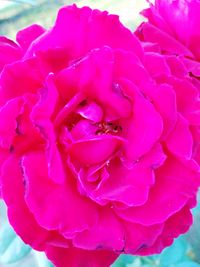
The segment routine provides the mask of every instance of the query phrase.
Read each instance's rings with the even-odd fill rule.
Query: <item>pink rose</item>
[[[200,19],[199,15],[200,11],[200,4],[199,0],[155,0],[155,5],[150,4],[150,8],[147,9],[142,12],[143,15],[149,19],[149,23],[144,23],[143,28],[145,38],[153,40],[153,42],[158,43],[162,46],[163,51],[165,51],[178,54],[178,55],[183,54],[187,57],[191,58],[195,58],[200,61],[200,45],[199,47],[200,37],[199,29],[200,27]]]
[[[194,145],[194,151],[193,156],[200,164],[200,102],[195,100],[200,97],[200,85],[199,81],[200,73],[200,48],[199,44],[200,40],[200,34],[199,30],[200,24],[200,19],[199,15],[200,9],[200,2],[196,0],[179,0],[175,1],[171,0],[156,0],[155,5],[151,4],[149,8],[141,12],[148,20],[148,22],[142,23],[138,28],[135,33],[143,43],[144,49],[149,52],[156,52],[165,56],[165,60],[170,61],[171,66],[178,76],[185,76],[196,89],[191,89],[188,87],[179,93],[180,101],[185,105],[184,110],[185,116],[188,120],[193,137]]]
[[[190,126],[191,121],[200,116],[195,113],[195,105],[198,105],[198,91],[184,68],[179,70],[179,59],[169,58],[157,53],[144,52],[137,38],[119,22],[118,17],[86,7],[79,9],[74,5],[60,9],[54,28],[47,30],[35,25],[18,33],[17,40],[23,55],[20,59],[4,66],[0,77],[1,97],[0,122],[0,142],[1,182],[2,196],[7,205],[10,223],[23,240],[34,248],[45,252],[51,261],[58,267],[95,267],[110,266],[120,253],[130,253],[136,255],[147,255],[160,252],[164,247],[169,246],[178,235],[187,231],[192,222],[190,210],[196,204],[196,192],[200,183],[199,166],[195,160],[194,141]]]

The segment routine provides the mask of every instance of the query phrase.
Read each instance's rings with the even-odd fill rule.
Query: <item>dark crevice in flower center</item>
[[[118,134],[122,132],[122,128],[119,124],[112,122],[108,122],[102,121],[104,122],[100,122],[95,125],[98,127],[98,128],[95,133],[96,135],[107,134]]]
[[[79,114],[75,113],[72,114],[72,115],[68,117],[67,122],[67,127],[69,131],[71,131],[81,119],[82,118]]]

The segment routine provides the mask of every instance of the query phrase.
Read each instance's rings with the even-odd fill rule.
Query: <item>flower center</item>
[[[118,124],[113,122],[109,122],[103,121],[101,122],[100,122],[96,124],[98,128],[95,133],[96,135],[109,134],[118,134],[122,132],[122,127]]]

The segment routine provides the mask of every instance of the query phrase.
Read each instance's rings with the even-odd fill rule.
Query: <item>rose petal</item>
[[[199,30],[200,22],[199,15],[200,9],[200,5],[198,1],[185,1],[157,0],[155,6],[159,13],[167,23],[171,29],[173,29],[174,34],[176,38],[193,51],[194,55],[199,58],[200,51],[198,45],[197,45],[200,40]]]
[[[131,112],[131,104],[129,100],[124,96],[119,87],[117,83],[113,83],[114,59],[114,55],[112,50],[108,47],[103,47],[102,49],[98,49],[94,50],[89,54],[73,65],[65,69],[59,73],[56,79],[56,83],[58,90],[63,98],[67,102],[79,92],[84,94],[87,99],[97,102],[101,107],[103,109],[107,119],[110,120],[115,120],[122,117],[128,117]],[[96,82],[98,79],[98,83]]]
[[[144,249],[152,248],[151,247],[155,242],[162,232],[163,230],[163,224],[157,224],[150,226],[146,226],[134,223],[126,222],[125,220],[124,224],[125,228],[125,241],[126,239],[125,246],[125,253],[130,254],[138,255]]]
[[[109,176],[97,189],[92,192],[92,197],[100,202],[100,200],[105,200],[113,202],[119,202],[123,203],[128,206],[138,206],[144,204],[147,200],[150,186],[154,183],[154,176],[153,172],[151,168],[145,168],[139,164],[135,164],[130,170],[123,166],[119,160],[114,160],[109,163],[109,167],[108,172]]]
[[[130,162],[136,161],[143,155],[148,152],[159,139],[161,136],[163,129],[163,123],[162,118],[155,108],[151,102],[147,99],[129,83],[125,82],[123,84],[124,91],[125,90],[131,91],[132,87],[132,93],[134,101],[133,106],[133,113],[132,117],[125,121],[121,121],[121,125],[125,132],[124,134],[128,141],[125,150],[125,155]]]
[[[10,157],[4,164],[2,167],[1,183],[2,191],[3,198],[7,205],[8,209],[8,214],[9,220],[11,224],[17,233],[24,241],[26,243],[30,244],[34,248],[42,251],[45,247],[45,243],[48,237],[49,232],[38,225],[34,218],[33,214],[29,210],[26,205],[24,199],[24,193],[25,189],[24,180],[22,173],[20,169],[20,161],[15,157]]]
[[[66,266],[75,267],[79,266],[84,267],[109,267],[117,258],[118,256],[119,255],[111,251],[101,250],[96,250],[92,251],[84,250],[76,248],[63,249],[57,247],[49,246],[49,247],[46,251],[47,256],[53,263],[56,267],[61,267]]]
[[[157,27],[147,22],[148,23],[144,23],[137,29],[136,34],[139,37],[141,37],[141,39],[147,41],[147,42],[156,43],[161,47],[162,51],[167,52],[172,54],[183,55],[192,58],[194,57],[191,51],[189,50],[183,45],[174,38],[168,34],[168,33],[161,30]]]
[[[82,107],[79,107],[77,111],[77,113],[81,115],[84,118],[92,121],[96,123],[97,122],[103,121],[102,120],[103,116],[103,112],[99,105],[98,105],[94,102],[92,102]]]
[[[25,61],[18,61],[6,66],[5,67],[1,74],[0,85],[2,88],[1,95],[2,99],[0,100],[4,101],[20,96],[27,93],[36,93],[42,86],[44,75],[43,77],[44,73],[46,76],[45,69],[40,69],[40,63],[36,58],[32,58]]]
[[[173,154],[178,156],[182,158],[189,159],[191,158],[193,150],[193,139],[187,120],[186,120],[179,114],[174,130],[171,132],[166,141],[167,146],[168,148]]]
[[[165,247],[169,246],[173,243],[174,239],[175,238],[184,233],[188,230],[192,223],[192,216],[190,211],[188,207],[188,205],[184,206],[179,212],[176,213],[172,216],[165,222],[163,230],[152,245],[149,247],[141,247],[137,254],[141,256],[145,256],[155,254],[159,254]]]
[[[46,31],[45,30],[42,26],[36,24],[32,24],[32,25],[25,28],[19,31],[18,32],[16,38],[17,41],[23,49],[24,50],[26,51],[32,42]]]
[[[11,146],[13,139],[16,134],[17,123],[16,119],[20,112],[23,104],[23,100],[19,98],[15,98],[7,102],[4,106],[0,108],[0,146],[9,149]]]
[[[80,164],[87,165],[91,165],[106,161],[107,160],[115,153],[116,153],[119,148],[123,145],[124,141],[123,139],[117,136],[111,135],[101,135],[101,136],[94,138],[93,138],[86,140],[81,140],[74,142],[71,146],[69,150],[70,156],[74,159],[72,160],[77,160]]]
[[[95,225],[90,229],[76,235],[77,236],[73,239],[73,243],[75,247],[89,250],[96,250],[101,249],[101,248],[110,250],[119,251],[123,249],[124,247],[124,235],[123,224],[120,223],[120,219],[118,219],[116,215],[112,212],[112,210],[104,208],[100,211],[98,223]]]
[[[170,75],[170,70],[167,64],[165,57],[157,53],[151,53],[153,52],[145,53],[145,55],[144,62],[146,67],[150,74],[154,77],[159,76],[159,75],[164,73],[166,75]]]
[[[27,56],[33,55],[36,51],[40,50],[48,50],[49,48],[60,47],[65,47],[69,52],[72,59],[80,57],[87,53],[92,49],[106,45],[115,48],[122,48],[126,50],[130,50],[135,52],[142,58],[142,50],[140,45],[137,39],[131,32],[120,23],[118,17],[114,15],[110,15],[106,12],[101,12],[98,10],[94,10],[92,11],[89,7],[77,8],[76,5],[71,5],[73,6],[64,7],[59,10],[58,16],[55,24],[53,28],[49,31],[44,34],[42,38],[35,42],[29,50]]]
[[[4,67],[4,66],[20,59],[23,55],[21,50],[19,46],[18,48],[18,45],[9,39],[5,37],[1,36],[0,37],[0,70],[1,72]]]
[[[66,238],[70,238],[76,235],[77,232],[80,232],[93,226],[97,219],[97,211],[94,204],[85,198],[79,195],[76,189],[75,181],[70,172],[66,169],[66,182],[60,185],[53,182],[48,176],[47,162],[44,153],[39,152],[35,152],[23,157],[22,166],[27,185],[25,199],[29,208],[34,215],[39,224],[49,230],[56,230],[62,233]],[[40,190],[38,190],[38,182],[40,186]],[[53,205],[54,209],[51,209]]]
[[[149,199],[144,205],[137,207],[125,209],[115,209],[116,213],[121,217],[126,220],[136,223],[140,223],[144,225],[150,225],[158,223],[162,223],[171,216],[183,208],[183,207],[189,199],[194,197],[196,193],[198,187],[199,179],[196,172],[189,169],[172,157],[170,157],[165,163],[162,167],[158,168],[155,172],[156,180],[154,187],[150,190]],[[163,188],[165,192],[163,194]]]

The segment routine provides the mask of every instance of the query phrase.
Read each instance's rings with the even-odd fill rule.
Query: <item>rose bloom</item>
[[[136,34],[144,44],[148,51],[155,52],[155,48],[159,54],[160,53],[172,56],[166,56],[166,59],[176,61],[176,71],[180,72],[183,71],[187,73],[190,77],[194,86],[200,91],[200,85],[199,81],[200,73],[200,48],[199,44],[200,40],[200,30],[199,32],[200,24],[200,2],[197,0],[179,0],[175,1],[171,0],[155,0],[155,4],[150,4],[149,8],[141,12],[149,21],[141,24],[136,31]],[[182,90],[182,97],[187,98],[188,105],[187,106],[188,111],[192,109],[196,109],[196,119],[194,120],[189,119],[190,129],[192,132],[195,144],[195,158],[200,163],[200,108],[199,101],[197,104],[193,102],[192,91],[187,88],[187,92]]]
[[[195,159],[195,145],[191,125],[200,119],[197,110],[199,95],[192,78],[177,57],[166,57],[161,54],[145,51],[136,37],[120,23],[117,16],[85,7],[80,9],[73,5],[61,9],[53,28],[46,30],[37,25],[33,25],[17,33],[17,44],[5,38],[1,38],[0,49],[1,74],[0,79],[0,136],[1,194],[7,206],[10,223],[21,238],[35,249],[46,253],[49,259],[58,267],[109,267],[122,252],[137,255],[147,255],[161,252],[163,248],[172,244],[174,238],[188,230],[192,222],[190,210],[196,203],[196,192],[200,183],[199,166]],[[153,45],[148,45],[151,51]]]

